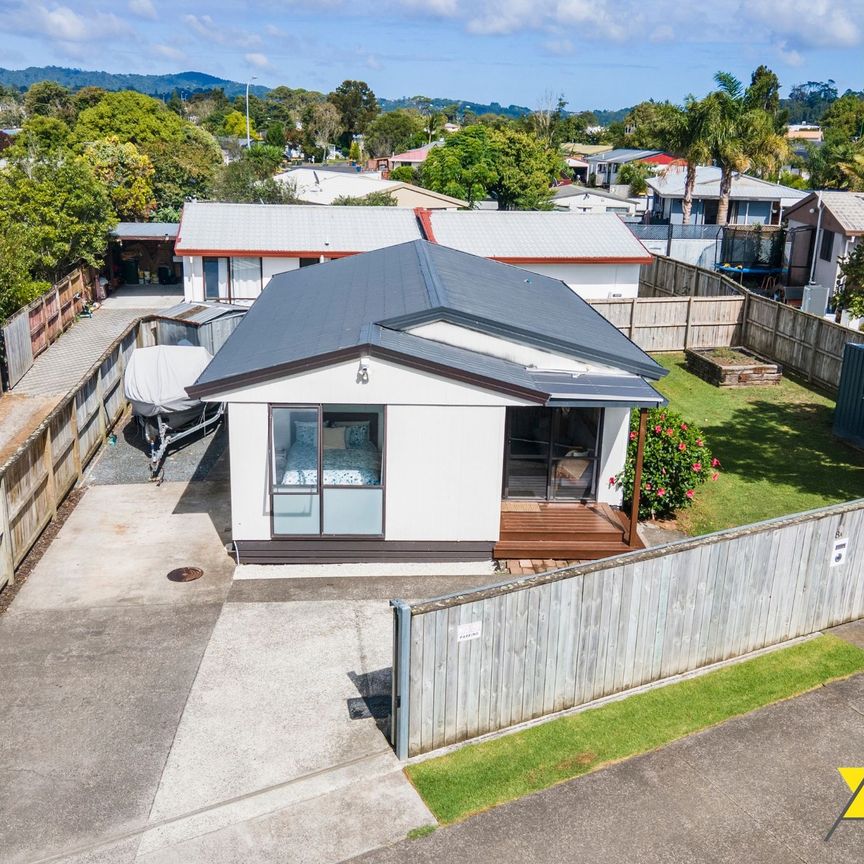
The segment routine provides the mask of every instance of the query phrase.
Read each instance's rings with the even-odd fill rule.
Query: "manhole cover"
[[[203,569],[196,567],[181,567],[168,572],[167,577],[170,581],[177,582],[188,582],[196,580],[203,576]]]

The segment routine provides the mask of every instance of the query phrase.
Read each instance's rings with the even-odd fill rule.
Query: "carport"
[[[155,222],[120,222],[111,233],[111,239],[106,262],[109,284],[110,288],[115,289],[125,285],[139,285],[150,284],[171,285],[181,283],[183,278],[182,258],[174,255],[174,245],[179,229],[179,223]]]

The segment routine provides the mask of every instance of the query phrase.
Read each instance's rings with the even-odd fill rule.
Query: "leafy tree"
[[[277,180],[273,176],[260,177],[260,168],[254,160],[244,157],[223,166],[219,171],[214,182],[211,196],[211,200],[240,203],[285,204],[300,203],[296,197],[295,189],[292,184]]]
[[[27,247],[33,255],[32,278],[54,282],[81,262],[94,266],[101,265],[107,245],[109,232],[117,222],[107,190],[83,159],[66,154],[52,162],[46,161],[33,164],[27,171],[16,165],[0,174],[0,235],[18,224],[25,230]]]
[[[389,175],[389,179],[400,182],[415,184],[418,182],[418,178],[416,169],[407,165],[402,165],[392,170]]]
[[[284,158],[283,148],[265,144],[254,144],[249,150],[243,152],[242,158],[251,164],[260,179],[264,179],[273,175],[282,165]]]
[[[314,105],[311,111],[311,115],[306,127],[311,138],[315,145],[324,151],[324,155],[322,161],[326,161],[328,145],[335,141],[341,128],[342,118],[338,109],[331,101]]]
[[[238,138],[245,138],[247,133],[247,124],[245,114],[237,110],[233,110],[225,116],[223,124],[223,131],[226,135]],[[253,140],[259,137],[255,127],[254,119],[250,115],[249,126],[249,135]]]
[[[364,143],[369,153],[374,156],[388,156],[420,145],[423,141],[423,120],[417,113],[409,110],[400,109],[381,114],[368,125],[364,137]]]
[[[353,135],[363,134],[369,123],[377,116],[379,108],[376,96],[366,82],[354,80],[345,80],[329,95],[328,100],[339,110],[344,138],[346,145]]]
[[[780,83],[777,75],[765,65],[761,65],[752,73],[751,82],[744,95],[745,109],[760,109],[772,115],[778,114],[780,101],[779,96]]]
[[[285,129],[282,123],[277,121],[273,121],[268,125],[264,139],[266,144],[273,147],[277,147],[283,151],[286,142]]]
[[[791,122],[818,122],[830,104],[838,98],[838,93],[835,82],[830,79],[825,82],[818,82],[810,81],[792,87],[784,104],[789,112]]]
[[[841,318],[842,310],[846,309],[852,317],[859,318],[864,317],[864,242],[859,241],[845,257],[839,259],[839,273],[834,292],[833,299],[836,310],[836,319],[839,324]]]
[[[154,169],[149,157],[141,152],[132,142],[121,143],[115,135],[86,145],[83,157],[91,166],[95,175],[107,188],[117,217],[124,221],[146,220],[155,206],[152,183]]]
[[[809,190],[810,184],[802,175],[793,173],[790,171],[783,171],[778,174],[777,182],[781,185],[792,188],[803,190]]]
[[[0,218],[0,294],[0,321],[2,321],[49,289],[51,282],[33,279],[32,273],[36,264],[36,255],[27,228],[19,224],[7,224]]]
[[[0,127],[16,128],[21,126],[24,121],[25,115],[22,96],[16,89],[0,85]]]
[[[664,149],[686,160],[686,170],[684,194],[682,202],[682,224],[689,224],[691,216],[697,166],[710,160],[710,143],[706,126],[706,106],[689,95],[683,107],[672,117],[665,131]]]
[[[678,107],[669,102],[657,102],[650,100],[638,104],[630,110],[623,123],[610,125],[614,147],[629,147],[641,149],[662,149],[670,128],[676,121]]]
[[[54,158],[60,152],[70,148],[70,130],[66,123],[59,118],[40,115],[34,115],[26,121],[8,149],[6,156],[10,161],[28,165]]]
[[[827,141],[838,143],[864,138],[864,98],[849,91],[828,107],[821,119],[821,123]]]
[[[80,89],[72,96],[73,105],[76,116],[82,111],[94,106],[105,96],[106,92],[104,89],[94,86],[88,86]]]
[[[622,165],[617,176],[617,182],[621,184],[627,184],[630,188],[630,195],[639,196],[643,195],[647,193],[647,179],[655,174],[654,167],[647,163],[638,161],[632,161]]]
[[[165,104],[169,110],[181,117],[185,116],[185,112],[183,102],[177,90],[175,89]]]
[[[66,121],[73,119],[74,113],[72,94],[68,89],[52,81],[42,81],[31,85],[24,97],[24,107],[28,116],[34,116],[57,117]]]
[[[332,201],[333,205],[344,206],[397,206],[398,203],[393,194],[387,191],[377,191],[364,196],[339,196]]]
[[[859,145],[851,154],[848,158],[839,163],[839,168],[843,177],[843,186],[850,191],[864,191],[864,147]]]
[[[348,157],[351,161],[356,163],[360,161],[362,157],[362,152],[359,144],[357,140],[352,140],[349,150]]]
[[[423,186],[473,203],[491,194],[497,201],[499,209],[544,209],[550,206],[552,181],[558,176],[563,165],[559,154],[533,136],[518,131],[489,129],[478,123],[448,137],[443,145],[432,149],[423,164],[420,175]]]

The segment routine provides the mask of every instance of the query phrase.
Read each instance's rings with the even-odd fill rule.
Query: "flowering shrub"
[[[695,498],[697,487],[709,480],[718,480],[720,463],[711,453],[700,430],[684,421],[680,415],[665,408],[655,408],[648,411],[642,471],[639,518],[660,518],[672,515],[675,511],[690,505]],[[639,412],[633,411],[631,419],[626,466],[618,475],[609,479],[609,484],[622,490],[627,507],[632,500],[639,427]]]

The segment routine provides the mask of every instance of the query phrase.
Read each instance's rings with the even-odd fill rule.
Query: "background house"
[[[586,156],[586,160],[589,165],[589,178],[593,173],[594,179],[594,185],[608,189],[617,185],[617,177],[621,167],[629,162],[638,161],[646,162],[652,158],[663,157],[673,162],[673,157],[669,157],[660,150],[644,150],[628,148],[619,148]]]
[[[613,194],[599,188],[588,187],[575,184],[557,186],[553,192],[552,201],[554,208],[560,210],[566,209],[576,213],[590,214],[605,213],[611,213],[623,216],[635,216],[637,212],[637,206],[636,202],[625,197]]]
[[[189,392],[198,398],[229,403],[232,534],[240,562],[480,560],[496,557],[591,558],[626,550],[630,541],[627,518],[611,509],[621,497],[606,479],[624,468],[631,411],[664,401],[648,382],[665,374],[663,369],[559,280],[537,275],[528,283],[523,270],[423,241],[415,241],[275,276]]]
[[[826,303],[830,299],[839,276],[839,260],[849,253],[864,235],[864,192],[821,191],[809,194],[787,212],[789,232],[791,239],[790,266],[790,284],[802,286],[812,282],[825,288]],[[843,322],[852,327],[856,322],[850,322],[847,315]]]
[[[741,225],[762,224],[779,224],[784,212],[807,196],[806,192],[743,174],[736,174],[733,178],[730,197],[728,223]],[[686,166],[672,165],[659,174],[647,180],[649,191],[652,219],[681,225],[686,172]],[[690,224],[716,224],[720,192],[721,168],[713,166],[697,166]]]
[[[550,211],[436,211],[427,214],[423,221],[426,238],[434,242],[473,254],[513,264],[530,271],[560,279],[583,298],[634,297],[638,295],[640,265],[652,262],[652,257],[616,215],[610,213],[592,215]]]
[[[539,211],[527,212],[408,209],[399,207],[374,207],[238,204],[189,202],[184,207],[174,254],[183,258],[184,298],[188,301],[208,299],[242,303],[252,302],[274,274],[421,238],[562,280],[583,297],[637,296],[640,264],[651,262],[650,254],[614,214],[581,215],[569,212]]]
[[[300,167],[277,174],[275,179],[280,182],[293,184],[298,198],[306,203],[329,205],[341,197],[362,198],[377,192],[386,192],[393,196],[399,207],[423,207],[429,209],[455,209],[468,206],[467,202],[408,183],[384,179],[376,172],[359,173],[340,171],[332,171],[316,168]]]

